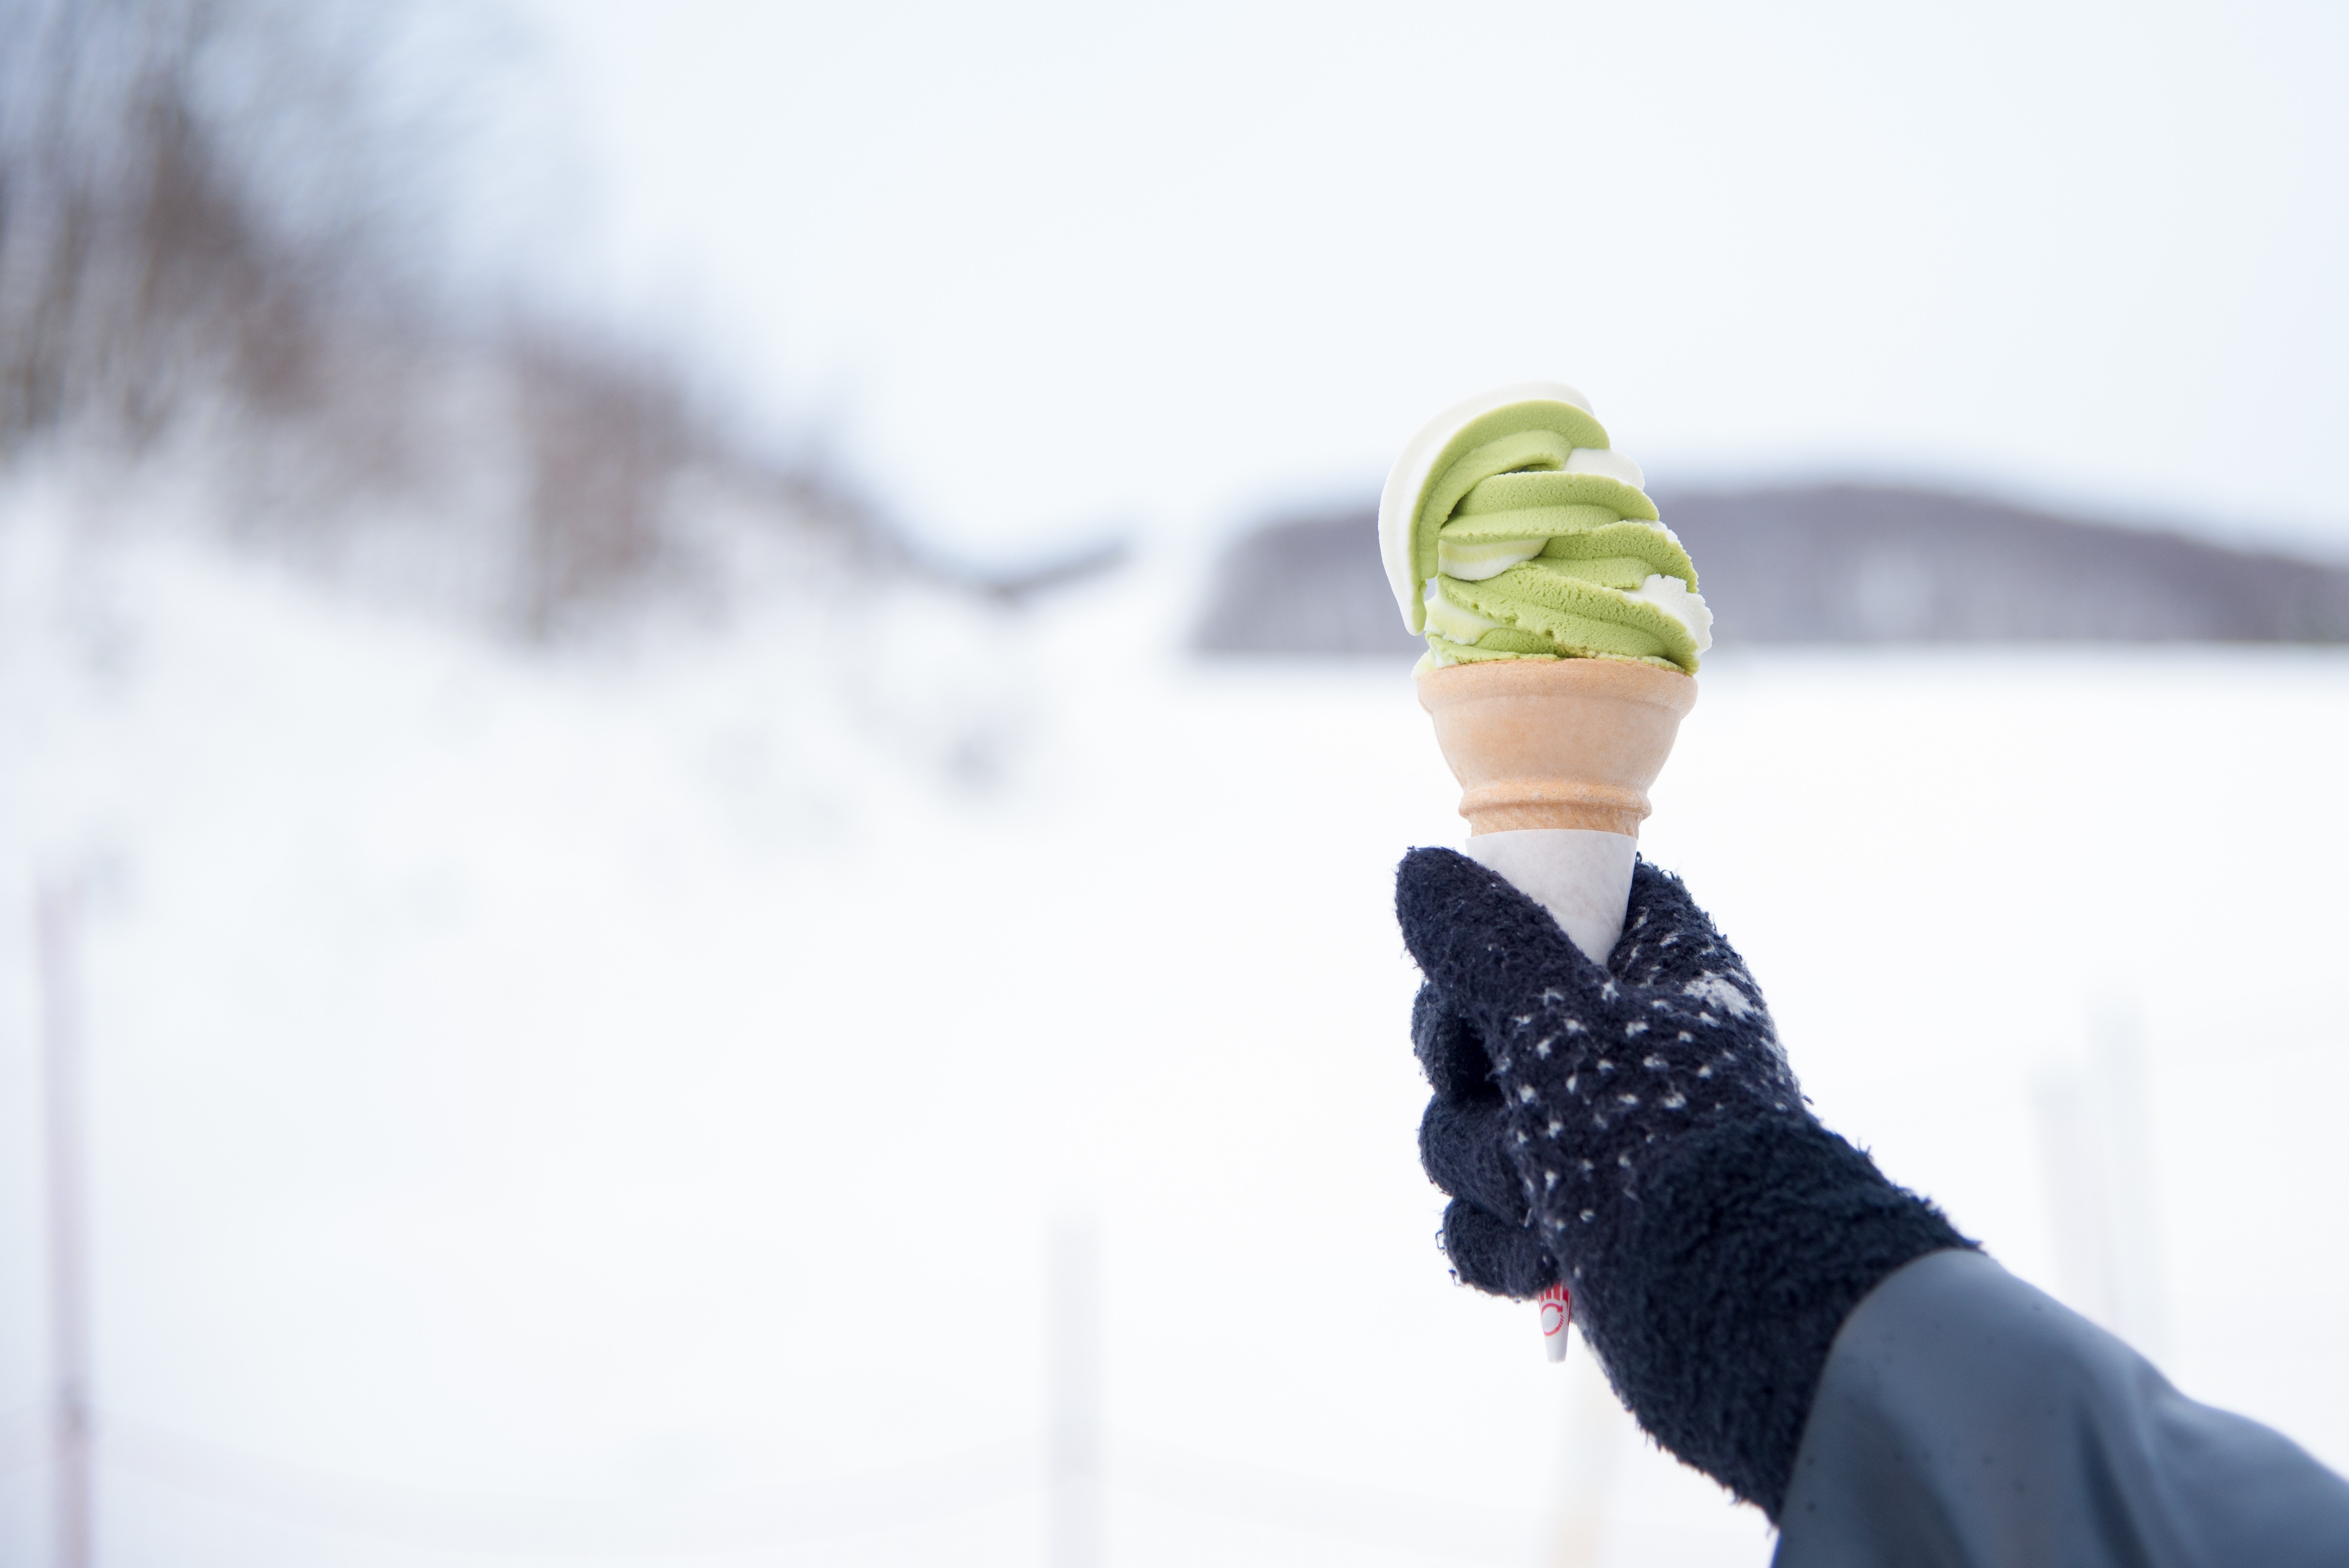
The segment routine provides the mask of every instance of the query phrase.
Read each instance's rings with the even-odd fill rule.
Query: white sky
[[[616,286],[682,321],[785,419],[815,420],[911,526],[968,553],[1019,552],[1115,525],[1217,530],[1280,502],[1366,498],[1409,430],[1454,397],[1528,374],[1574,381],[1659,485],[1773,473],[1894,472],[2349,548],[2349,474],[2335,434],[2349,418],[2349,8],[2334,5],[761,5],[737,0],[535,0],[549,59],[576,115]]]

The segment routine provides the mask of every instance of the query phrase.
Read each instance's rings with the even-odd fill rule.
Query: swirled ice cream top
[[[1534,382],[1505,387],[1447,409],[1414,436],[1390,474],[1380,509],[1381,551],[1407,626],[1429,644],[1422,666],[1492,659],[1603,657],[1636,660],[1693,673],[1711,641],[1711,622],[1691,560],[1645,493],[1640,466],[1613,449],[1582,394],[1562,384]]]

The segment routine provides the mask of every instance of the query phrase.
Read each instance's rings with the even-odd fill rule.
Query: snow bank
[[[1056,1214],[1089,1213],[1102,1236],[1112,1562],[1524,1563],[1582,1540],[1610,1563],[1764,1562],[1760,1522],[1640,1443],[1574,1362],[1546,1367],[1528,1314],[1450,1285],[1412,1138],[1423,1096],[1403,1031],[1413,981],[1386,907],[1393,860],[1407,843],[1458,841],[1453,791],[1399,665],[1194,665],[1169,655],[1174,606],[1148,573],[1018,624],[931,602],[812,665],[806,618],[788,602],[560,661],[365,606],[210,548],[152,536],[76,548],[51,502],[19,498],[0,540],[0,1241],[19,1280],[37,1264],[28,907],[37,874],[83,873],[106,1542],[114,1563],[512,1563],[595,1552],[666,1561],[1033,1563],[1041,1535],[1046,1239]],[[2091,1021],[2133,1015],[2150,1243],[2112,1267],[2153,1272],[2168,1366],[2189,1391],[2277,1422],[2336,1464],[2349,1463],[2349,1357],[2330,1327],[2348,1268],[2326,1246],[2344,1177],[2329,1112],[2349,1084],[2349,1027],[2323,994],[2343,936],[2349,661],[2330,655],[2023,652],[1718,659],[1657,798],[1650,852],[1687,873],[1763,977],[1820,1111],[2028,1275],[2084,1300],[2048,1175],[2049,1082],[2118,1103]],[[0,1293],[0,1411],[36,1398],[40,1324],[24,1291]],[[0,1555],[29,1555],[41,1496],[21,1413],[0,1491]]]

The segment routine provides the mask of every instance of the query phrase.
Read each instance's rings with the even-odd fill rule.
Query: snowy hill
[[[2349,568],[1930,491],[1885,487],[1830,487],[1661,496],[1663,515],[1696,561],[1722,645],[2054,642],[2349,643]],[[1414,654],[1418,644],[1402,634],[1376,553],[1374,511],[1350,510],[1273,522],[1235,542],[1215,579],[1195,640],[1202,650],[1223,653]]]

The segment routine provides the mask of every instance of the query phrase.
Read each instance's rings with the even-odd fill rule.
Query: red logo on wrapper
[[[1546,1353],[1548,1360],[1555,1362],[1564,1360],[1568,1345],[1567,1330],[1571,1321],[1571,1291],[1565,1284],[1548,1285],[1537,1299],[1539,1310]]]

